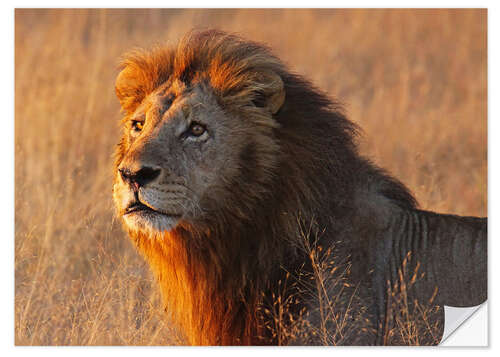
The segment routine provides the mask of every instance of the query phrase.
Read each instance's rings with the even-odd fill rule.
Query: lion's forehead
[[[133,120],[145,119],[146,116],[162,115],[175,110],[183,110],[184,116],[192,112],[196,112],[199,114],[212,110],[217,104],[214,91],[209,86],[202,82],[193,83],[189,86],[178,80],[173,80],[163,84],[147,96],[137,108],[130,118]],[[188,107],[189,111],[185,111]]]

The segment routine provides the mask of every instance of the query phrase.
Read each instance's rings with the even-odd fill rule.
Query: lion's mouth
[[[173,213],[169,213],[156,210],[138,201],[135,201],[125,209],[124,215],[126,215],[134,213],[158,214],[170,217],[181,217],[181,215],[179,214]]]

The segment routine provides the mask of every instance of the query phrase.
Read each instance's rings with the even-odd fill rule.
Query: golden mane
[[[268,49],[258,44],[243,40],[236,36],[216,31],[192,32],[180,40],[176,48],[155,47],[150,51],[136,50],[127,54],[121,64],[123,69],[117,82],[124,85],[116,86],[116,93],[124,110],[128,113],[132,113],[145,97],[161,84],[168,80],[178,79],[183,82],[188,83],[194,80],[205,80],[221,100],[221,104],[233,108],[238,107],[242,109],[250,98],[254,100],[257,94],[264,95],[278,83],[271,81],[263,81],[262,77],[274,73],[280,74],[285,71],[284,66]],[[124,75],[128,80],[123,80]]]

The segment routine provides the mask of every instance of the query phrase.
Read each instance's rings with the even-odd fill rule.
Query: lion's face
[[[231,164],[235,159],[232,154],[238,148],[222,153],[216,148],[235,147],[235,141],[229,134],[231,122],[220,108],[211,92],[200,85],[188,91],[180,81],[162,86],[145,98],[135,111],[124,124],[124,135],[122,141],[124,155],[117,168],[114,187],[114,199],[119,212],[131,229],[147,229],[157,231],[169,230],[176,226],[181,219],[193,219],[203,211],[202,200],[209,187],[216,186],[220,171]]]
[[[259,191],[258,185],[265,182],[266,168],[274,159],[264,148],[272,147],[272,138],[256,128],[252,121],[236,118],[235,114],[223,110],[210,86],[201,82],[188,87],[178,79],[163,84],[143,99],[135,111],[126,117],[123,123],[124,133],[119,146],[113,194],[118,213],[130,230],[152,233],[172,230],[181,222],[193,224],[215,215],[231,201],[242,200],[241,193],[235,194],[242,185],[251,183]],[[228,205],[237,210],[238,202]]]

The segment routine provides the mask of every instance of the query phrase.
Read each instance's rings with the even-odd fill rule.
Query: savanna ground
[[[487,216],[487,10],[153,10],[15,10],[15,344],[20,345],[155,345],[179,343],[179,337],[163,318],[160,297],[148,268],[126,237],[114,215],[111,198],[112,152],[118,137],[119,105],[113,93],[119,55],[135,46],[145,47],[167,41],[173,42],[190,29],[214,27],[240,34],[247,38],[267,43],[293,70],[311,79],[317,86],[343,102],[349,117],[363,128],[363,136],[360,141],[362,152],[402,180],[416,196],[422,208],[465,215]]]

